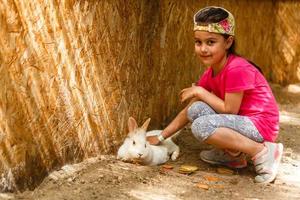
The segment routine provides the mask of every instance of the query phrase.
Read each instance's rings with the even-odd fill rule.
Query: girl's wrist
[[[200,87],[198,87],[196,92],[195,97],[199,98],[200,99],[201,99],[202,93],[202,88]]]
[[[164,132],[166,131],[164,130],[158,135],[161,135],[161,138],[162,136],[165,141],[168,137],[168,134]]]
[[[166,139],[165,138],[162,134],[161,132],[157,137],[160,142],[162,142]]]

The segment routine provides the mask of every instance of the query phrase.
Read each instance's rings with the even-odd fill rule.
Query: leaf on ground
[[[199,169],[198,168],[197,166],[187,165],[183,165],[181,166],[180,166],[179,170],[182,171],[189,172],[193,172]]]
[[[199,183],[195,185],[197,186],[195,187],[199,187],[197,188],[208,190],[209,188],[210,187],[206,184]]]
[[[230,169],[224,168],[217,168],[217,172],[221,174],[232,175],[234,174],[234,171]]]
[[[179,172],[179,173],[184,174],[190,174],[196,171],[197,169],[198,171],[198,167],[189,165],[182,165],[181,167],[180,165]]]
[[[184,174],[188,175],[193,173],[194,172],[184,171],[179,170],[178,172],[182,174]]]

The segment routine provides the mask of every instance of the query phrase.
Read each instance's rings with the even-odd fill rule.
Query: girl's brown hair
[[[216,23],[221,21],[227,18],[229,14],[228,15],[227,11],[221,8],[217,7],[206,7],[208,8],[204,9],[195,16],[195,20],[197,23],[206,25],[212,23]],[[238,55],[235,50],[235,38],[230,48],[228,50],[228,55],[231,54],[233,54]],[[261,68],[254,63],[248,60],[248,62],[258,69],[263,75]],[[226,39],[228,39],[230,35],[226,34],[220,34]]]
[[[221,21],[227,18],[229,14],[225,10],[221,8],[211,7],[206,7],[208,8],[204,9],[195,16],[195,20],[197,23],[206,25],[212,23],[216,23]],[[235,40],[234,40],[231,46],[228,50],[228,54],[236,54],[235,49]],[[226,34],[222,34],[225,39],[226,39],[231,35]]]

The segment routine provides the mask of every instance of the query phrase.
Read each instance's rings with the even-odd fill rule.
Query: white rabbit
[[[128,135],[124,142],[120,147],[117,154],[117,158],[126,161],[135,161],[145,165],[158,165],[167,162],[171,156],[171,160],[176,160],[179,155],[180,148],[169,138],[165,140],[158,146],[154,145],[150,145],[148,141],[146,140],[146,136],[159,135],[163,130],[155,130],[147,132],[146,131],[150,121],[150,118],[145,121],[141,128],[138,127],[136,120],[131,116],[128,121],[129,134]],[[180,132],[178,131],[176,135]]]

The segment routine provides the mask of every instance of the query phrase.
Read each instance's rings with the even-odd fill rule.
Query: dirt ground
[[[0,199],[22,199],[26,200],[30,199],[49,200],[59,199],[64,200],[86,200],[95,199],[108,200],[112,199],[141,200],[183,200],[206,199],[242,199],[246,200],[267,199],[300,199],[300,96],[300,92],[294,93],[298,88],[281,88],[275,84],[272,87],[275,93],[277,100],[280,105],[281,121],[280,135],[278,140],[284,144],[284,154],[277,178],[273,183],[262,185],[256,184],[252,181],[255,174],[253,166],[251,165],[245,169],[230,171],[224,174],[220,172],[220,166],[211,166],[199,160],[199,151],[210,148],[209,146],[198,142],[192,135],[187,127],[176,140],[181,149],[181,155],[177,161],[169,161],[168,164],[175,168],[167,170],[160,166],[151,167],[117,161],[114,155],[104,155],[90,159],[78,164],[64,166],[61,170],[53,172],[43,182],[40,186],[33,191],[28,191],[16,194],[0,194]],[[178,170],[181,165],[191,165],[196,166],[200,169],[189,175],[180,174]]]

